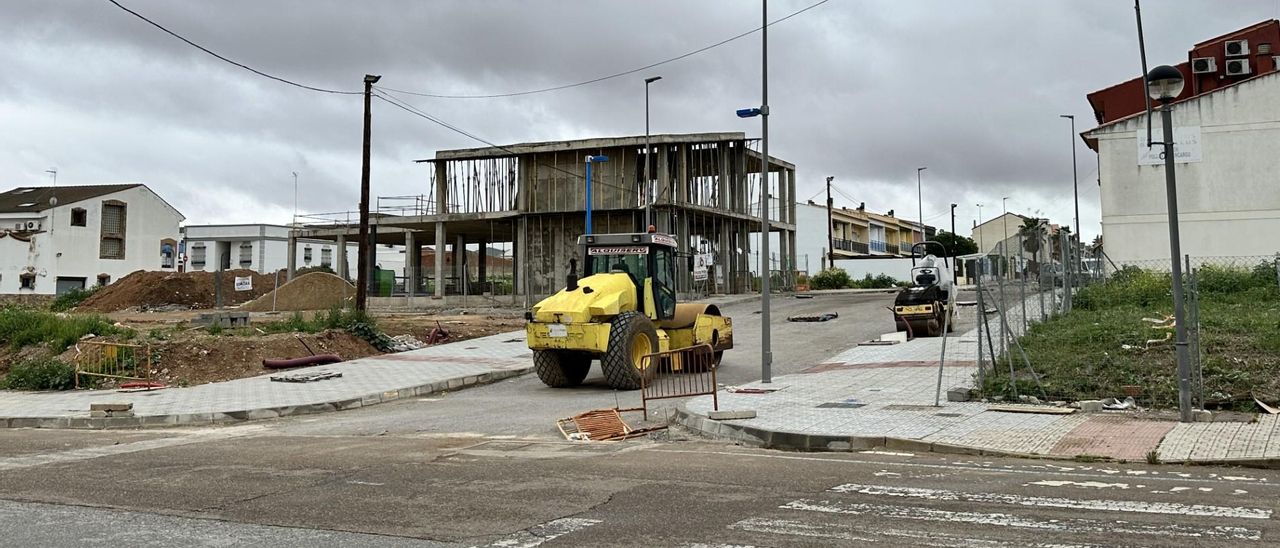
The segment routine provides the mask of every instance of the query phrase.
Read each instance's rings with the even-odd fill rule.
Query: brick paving
[[[189,387],[127,393],[109,390],[50,392],[24,392],[0,391],[0,427],[125,427],[223,422],[301,413],[347,409],[495,380],[528,371],[532,365],[531,354],[525,343],[523,332],[513,332],[401,353],[366,358],[330,365],[291,369],[289,373],[332,371],[341,373],[343,377],[307,383],[272,382],[268,378],[279,371],[255,377]],[[133,404],[134,419],[89,419],[90,403],[128,402]]]
[[[703,419],[713,406],[709,395],[687,400],[680,421],[695,430],[752,444],[791,449],[844,450],[881,446],[930,450],[1068,457],[1087,456],[1143,461],[1153,449],[1162,462],[1280,461],[1280,416],[1261,415],[1256,422],[1181,423],[1140,419],[1127,412],[1057,415],[992,411],[985,402],[946,402],[947,389],[974,387],[977,358],[977,331],[947,337],[947,366],[943,368],[942,399],[935,408],[942,338],[922,338],[894,345],[854,346],[798,374],[775,377],[770,385],[751,383],[747,387],[779,389],[767,394],[720,393],[721,410],[751,409],[758,413],[755,419],[716,421]],[[1008,306],[1006,318],[1014,332],[1022,332],[1021,306]],[[1038,297],[1027,298],[1027,316],[1039,319]],[[999,329],[999,316],[994,314],[988,320],[993,329]]]

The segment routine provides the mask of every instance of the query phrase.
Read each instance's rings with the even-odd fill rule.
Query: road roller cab
[[[945,330],[954,332],[953,276],[946,258],[946,248],[936,241],[928,241],[915,244],[912,248],[911,286],[905,288],[896,295],[893,309],[897,331],[907,331],[913,336],[938,336]],[[943,257],[925,254],[925,250],[930,244],[941,249]],[[923,256],[918,261],[917,254]]]
[[[578,242],[583,260],[581,279],[572,266],[564,289],[538,303],[528,312],[527,337],[529,347],[534,350],[535,370],[542,381],[550,387],[578,386],[585,378],[594,359],[599,359],[608,385],[619,389],[637,389],[645,379],[657,373],[657,364],[642,358],[649,354],[704,344],[711,345],[717,364],[723,352],[732,347],[732,321],[722,315],[714,304],[678,303],[675,283],[677,242],[671,235],[656,233],[582,235]]]

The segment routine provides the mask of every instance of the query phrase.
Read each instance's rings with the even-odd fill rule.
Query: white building
[[[1173,115],[1181,252],[1196,257],[1251,256],[1275,254],[1280,246],[1280,174],[1280,73],[1271,72],[1174,103]],[[1159,145],[1149,154],[1145,143],[1147,117],[1140,113],[1109,122],[1083,134],[1086,141],[1098,154],[1101,190],[1102,228],[1106,254],[1115,263],[1166,264],[1170,258],[1165,173]],[[1153,139],[1161,141],[1160,113],[1155,113]]]
[[[191,225],[182,228],[185,270],[204,271],[248,269],[267,274],[287,269],[288,263],[288,242],[290,227],[281,225],[259,224],[236,225]],[[299,240],[295,268],[326,267],[343,276],[353,272],[357,254],[354,245],[343,242],[342,246],[349,250],[345,253],[334,241],[316,240]]]
[[[1010,252],[1017,254],[1016,240],[1026,221],[1031,218],[1013,213],[1005,213],[972,228],[970,237],[978,247],[979,253],[990,254],[995,252],[998,244],[1002,241],[1013,239],[1008,245]]]
[[[0,293],[53,295],[75,289],[107,284],[137,270],[176,270],[179,226],[184,216],[143,184],[118,184],[53,187],[20,187],[0,194]]]

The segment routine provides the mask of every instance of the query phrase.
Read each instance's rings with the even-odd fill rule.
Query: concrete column
[[[681,209],[676,224],[677,253],[676,280],[678,293],[690,291],[692,286],[691,281],[692,276],[689,266],[688,256],[691,252],[689,228],[689,218],[688,211]]]
[[[677,204],[683,204],[688,202],[688,173],[689,149],[687,144],[679,144],[677,150],[677,166],[676,189],[672,197],[672,203]]]
[[[479,242],[478,249],[479,249],[476,267],[478,282],[483,285],[487,280],[487,249],[488,241],[482,238]]]
[[[455,244],[452,251],[455,281],[456,286],[455,290],[460,294],[466,295],[465,291],[467,282],[464,276],[465,272],[463,268],[463,263],[466,259],[465,240],[463,235],[460,234],[455,237]]]
[[[349,276],[348,255],[346,239],[345,233],[337,236],[336,251],[336,258],[337,266],[336,271],[338,276],[346,280]]]
[[[415,233],[411,230],[405,231],[405,265],[404,270],[406,294],[410,297],[415,297],[418,274],[417,262],[415,255],[417,247]]]
[[[729,275],[731,271],[731,261],[734,256],[736,251],[731,244],[730,233],[728,229],[729,221],[722,220],[718,222],[717,239],[719,254],[717,258],[717,269],[725,283],[716,285],[719,293],[727,293],[731,290],[726,289],[732,287],[732,281]]]
[[[444,222],[438,221],[436,224],[436,232],[434,242],[434,278],[435,282],[434,293],[437,298],[444,298],[444,279],[445,247],[446,235]]]
[[[730,209],[729,194],[728,194],[730,186],[729,175],[731,172],[731,156],[729,153],[729,142],[721,142],[717,144],[719,155],[719,160],[717,178],[717,194],[715,206],[721,209]]]
[[[527,252],[527,217],[521,216],[515,226],[514,237],[513,266],[512,270],[513,280],[513,292],[524,297],[524,304],[526,308],[531,305],[528,292],[526,277],[524,273],[526,268],[524,263]]]
[[[290,231],[287,244],[287,273],[286,280],[291,281],[295,277],[297,257],[297,237],[294,231]],[[220,255],[216,260],[221,261]],[[215,251],[218,251],[217,247],[215,245]]]
[[[434,163],[436,172],[435,189],[435,214],[442,214],[447,213],[448,185],[447,177],[446,162],[439,161]]]

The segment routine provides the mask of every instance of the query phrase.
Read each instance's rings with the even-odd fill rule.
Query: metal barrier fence
[[[648,419],[648,401],[704,395],[711,395],[713,399],[713,409],[718,410],[717,379],[716,373],[717,367],[716,353],[710,345],[703,344],[694,346],[645,355],[642,359],[641,366],[643,370],[653,372],[642,377],[641,390],[642,405],[645,420]]]
[[[79,389],[81,376],[86,376],[148,382],[152,379],[152,355],[150,346],[110,342],[83,341],[76,344],[77,353],[72,359],[75,370],[75,387]]]

